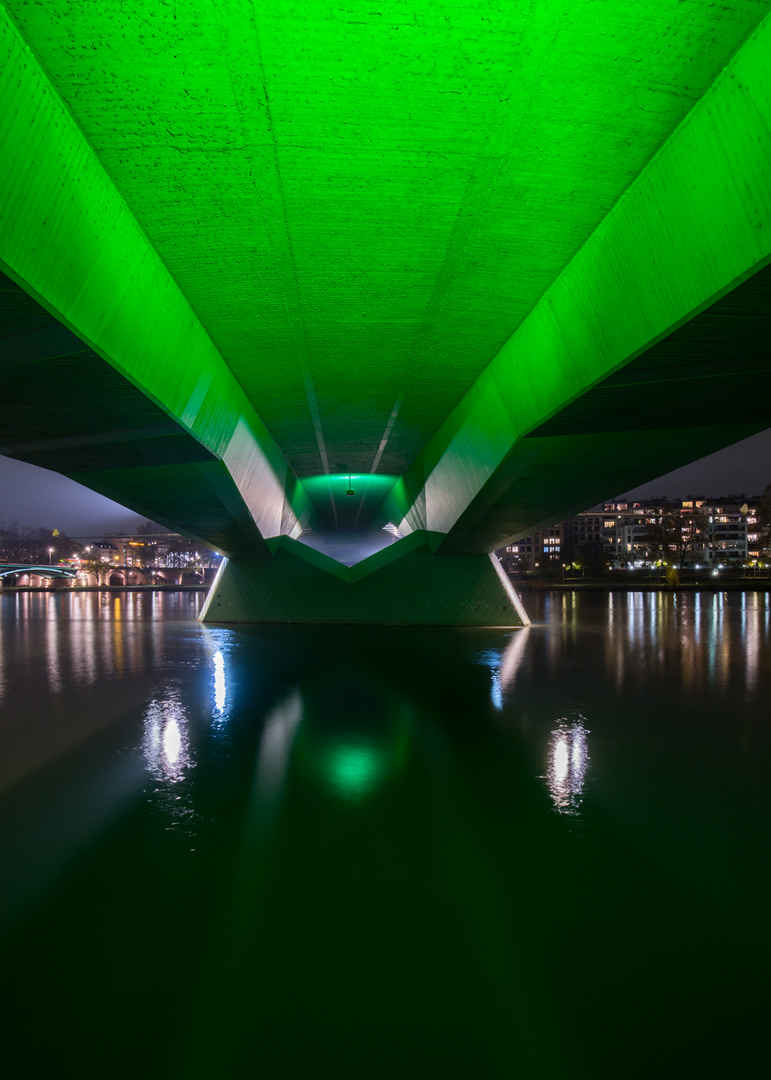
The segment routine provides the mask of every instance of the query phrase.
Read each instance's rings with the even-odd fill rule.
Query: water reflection
[[[504,696],[512,690],[519,669],[527,654],[528,625],[514,632],[503,654],[498,650],[485,650],[479,659],[491,669],[491,699],[496,709],[502,710],[504,706]]]
[[[297,767],[318,792],[335,804],[352,807],[379,794],[389,782],[401,773],[407,761],[412,734],[412,707],[410,698],[397,687],[383,682],[365,669],[351,667],[325,675],[308,687],[303,722],[298,734]]]
[[[218,650],[214,657],[214,687],[215,709],[218,714],[221,714],[224,710],[226,699],[226,686],[224,658],[222,652]]]
[[[274,806],[278,801],[282,791],[295,735],[303,716],[303,701],[300,693],[296,688],[270,711],[266,719],[261,738],[258,759],[256,781],[256,796],[260,804]]]
[[[184,708],[174,694],[169,694],[166,698],[151,700],[145,715],[144,728],[143,749],[149,771],[155,779],[177,783],[182,780],[187,770],[194,765],[190,749],[188,726]]]
[[[571,602],[578,607],[584,646],[570,639],[570,623],[547,621],[548,633],[537,626],[539,611],[548,616],[549,605],[545,599],[531,599],[535,628],[531,633],[526,664],[529,670],[535,661],[532,651],[554,671],[577,660],[593,635],[604,656],[603,676],[607,688],[613,687],[619,698],[633,688],[642,688],[651,680],[671,679],[676,693],[691,701],[700,695],[705,686],[714,691],[731,694],[732,699],[753,697],[758,694],[760,672],[771,641],[768,596],[750,592],[733,596],[724,592],[680,593],[620,593],[600,598],[576,595]]]
[[[386,763],[385,755],[376,745],[366,740],[355,741],[351,739],[331,747],[327,752],[322,767],[324,775],[329,787],[345,799],[359,799],[374,789],[383,774]]]
[[[760,611],[755,598],[742,593],[742,634],[745,645],[746,679],[747,694],[751,695],[756,689],[761,648]]]
[[[583,799],[585,780],[589,759],[587,739],[589,732],[585,726],[583,717],[578,717],[575,721],[561,720],[557,728],[552,731],[549,740],[546,778],[555,810],[559,813],[574,816],[578,815]]]
[[[58,694],[62,689],[61,666],[61,652],[59,639],[60,621],[59,613],[55,604],[49,604],[45,621],[46,663],[51,693]]]
[[[516,633],[249,628],[215,632],[124,598],[119,619],[85,597],[61,602],[54,634],[46,602],[24,597],[30,617],[4,625],[2,667],[8,683],[0,730],[36,747],[49,738],[67,784],[54,802],[50,771],[24,805],[14,792],[0,831],[20,837],[3,873],[29,911],[4,967],[21,1019],[42,992],[46,1016],[63,1016],[53,1054],[82,1023],[111,1049],[154,1016],[169,1021],[147,1028],[146,1059],[158,1061],[169,1042],[178,1075],[234,1075],[251,1053],[266,1076],[315,1076],[354,1044],[338,1073],[399,1076],[408,1060],[417,1076],[567,1076],[576,1045],[587,1062],[579,1075],[596,1076],[651,1034],[623,1027],[666,994],[666,1012],[679,1024],[684,1002],[695,1001],[689,1032],[727,984],[741,989],[749,944],[764,940],[768,878],[761,869],[767,825],[768,723],[761,704],[770,691],[767,599],[696,597],[576,596],[549,600],[552,617]],[[49,869],[22,879],[6,869],[39,862]],[[190,994],[168,994],[169,927],[175,983]],[[598,1029],[601,1047],[587,1056],[585,1032]],[[557,1064],[538,1057],[561,1037]],[[48,682],[53,647],[61,691]],[[735,707],[744,692],[756,698],[741,712]],[[606,1033],[621,1032],[609,1055]]]
[[[213,702],[212,715],[212,724],[215,730],[222,730],[227,719],[228,691],[228,670],[230,654],[235,638],[234,632],[220,628],[213,629],[204,626],[199,628],[205,643],[212,667],[211,688]]]

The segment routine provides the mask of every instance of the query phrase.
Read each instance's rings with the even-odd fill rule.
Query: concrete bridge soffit
[[[635,431],[619,429],[607,391],[601,423],[553,421],[576,401],[592,401],[592,391],[645,354],[704,312],[747,281],[745,306],[768,313],[771,282],[761,272],[771,258],[771,17],[764,20],[626,191],[450,415],[382,505],[381,516],[402,530],[425,529],[445,534],[444,551],[489,551],[511,538],[656,476],[658,456],[662,473],[769,426],[768,400],[751,389],[735,412],[724,396],[718,413],[699,413],[699,376],[737,378],[742,341],[731,340],[729,366],[719,372],[692,372],[683,362],[687,348],[671,362],[668,373],[641,371],[639,383],[665,382],[658,405],[683,382],[684,413],[660,423],[662,408],[652,408]],[[520,481],[540,490],[523,497]],[[767,359],[761,363],[764,379],[770,376]]]
[[[0,232],[0,268],[84,344],[157,405],[161,412],[208,453],[194,472],[180,468],[168,481],[200,484],[221,507],[221,517],[233,520],[234,547],[252,555],[269,554],[263,539],[300,531],[309,501],[283,455],[119,193],[4,8],[0,7],[0,48],[2,52],[0,135],[3,147],[0,180],[3,214]],[[138,495],[148,484],[114,473],[81,475],[73,468],[68,474],[161,520],[154,505]],[[186,531],[195,532],[194,512]],[[69,351],[84,347],[76,342]]]

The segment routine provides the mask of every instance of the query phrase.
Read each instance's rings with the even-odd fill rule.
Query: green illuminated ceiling
[[[761,265],[769,253],[767,216],[757,221],[758,198],[769,189],[760,138],[768,138],[767,78],[757,44],[734,86],[718,76],[771,9],[768,0],[501,2],[364,4],[215,2],[2,0],[34,57],[22,61],[29,109],[11,144],[16,196],[3,264],[18,281],[206,448],[181,450],[192,491],[209,455],[222,460],[233,483],[213,483],[222,503],[220,533],[255,523],[264,537],[307,525],[307,494],[323,527],[375,516],[379,499],[402,473],[385,516],[409,515],[414,527],[464,535],[479,526],[472,548],[490,547],[569,503],[577,478],[559,480],[579,445],[548,443],[553,497],[535,506],[509,491],[536,452],[526,442],[553,415]],[[381,474],[356,501],[336,494],[334,474]],[[153,484],[127,467],[110,493],[130,504]],[[5,82],[7,128],[20,119],[12,64]],[[74,135],[49,106],[45,79],[75,120]],[[721,218],[710,202],[735,203],[741,213]],[[307,483],[296,486],[286,463]]]
[[[650,158],[768,9],[767,3],[632,2],[389,4],[349,3],[339,10],[324,2],[285,3],[50,0],[41,5],[12,0],[6,5],[121,194],[298,474],[316,474],[329,471],[370,471],[388,433],[377,467],[386,474],[401,473]]]

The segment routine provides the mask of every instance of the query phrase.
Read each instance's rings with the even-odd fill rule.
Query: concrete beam
[[[254,556],[256,552],[269,550],[223,462],[216,457],[69,330],[57,323],[52,316],[4,275],[0,274],[4,326],[13,326],[17,332],[3,338],[0,377],[3,404],[0,453],[68,476],[148,517],[232,557]]]
[[[766,19],[650,162],[455,409],[383,503],[382,516],[404,531],[423,529],[445,533],[444,549],[454,551],[489,549],[538,524],[512,520],[474,534],[474,527],[518,475],[517,459],[536,452],[522,444],[541,425],[761,269],[771,258],[771,18]],[[608,478],[608,495],[620,470],[618,454],[596,466]],[[771,408],[765,425],[751,426],[743,435],[771,423]],[[713,441],[711,450],[732,440]]]
[[[308,500],[281,452],[136,221],[4,9],[0,8],[0,141],[4,147],[0,165],[0,266],[29,294],[162,409],[226,467],[262,538],[297,530]],[[287,513],[285,495],[288,490],[292,503]]]
[[[311,623],[394,625],[445,625],[518,627],[529,624],[529,618],[495,555],[435,555],[434,548],[441,537],[418,531],[349,568],[304,544],[283,536],[274,544],[274,559],[236,559],[222,565],[199,618],[204,622]]]

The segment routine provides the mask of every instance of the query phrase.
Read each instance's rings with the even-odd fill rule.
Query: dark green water
[[[766,1073],[770,944],[771,609],[765,594],[705,594],[680,597],[651,594],[530,596],[531,628],[518,632],[264,627],[230,630],[197,625],[198,595],[7,595],[0,600],[0,799],[3,1059],[11,1076],[266,1077],[510,1077],[745,1076]]]

